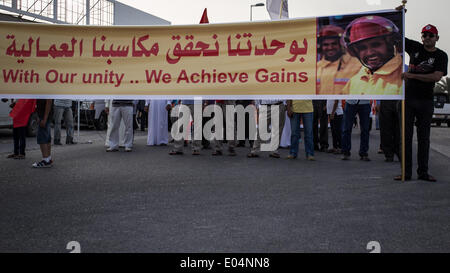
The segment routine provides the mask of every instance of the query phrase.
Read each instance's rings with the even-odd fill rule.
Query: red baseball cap
[[[422,33],[423,33],[427,32],[432,33],[436,35],[438,35],[438,31],[436,27],[433,25],[430,24],[426,25],[424,28],[423,26]]]

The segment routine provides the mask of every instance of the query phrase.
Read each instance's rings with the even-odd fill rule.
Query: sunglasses
[[[435,36],[435,34],[431,33],[422,33],[422,37],[427,38],[425,37],[434,38]]]

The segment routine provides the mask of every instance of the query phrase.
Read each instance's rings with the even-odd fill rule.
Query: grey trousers
[[[202,147],[201,142],[202,142],[201,138],[200,140],[195,140],[194,137],[194,130],[202,130],[202,128],[201,123],[196,124],[195,121],[193,125],[194,129],[191,132],[191,140],[192,138],[191,145],[192,151],[200,151]],[[178,152],[182,152],[184,144],[184,139],[179,139],[181,140],[174,140],[174,150]],[[190,104],[192,105],[185,105],[189,107],[192,118],[194,115],[194,104]],[[201,104],[200,107],[202,107]]]
[[[67,137],[72,137],[72,139],[74,134],[73,129],[73,115],[71,107],[68,107],[54,106],[54,119],[55,123],[54,130],[54,139],[57,140],[61,140],[61,121],[64,116],[64,122],[66,129],[66,133]]]
[[[228,147],[230,149],[234,149],[236,145],[237,135],[237,130],[236,119],[233,118],[234,122],[234,126],[233,139],[227,141]],[[229,105],[235,105],[235,101],[233,100],[226,100],[222,103],[217,103],[217,105],[221,107],[224,119],[226,120],[226,106]],[[215,151],[222,151],[223,147],[223,142],[224,141],[215,139],[211,141],[211,145],[213,146]],[[225,123],[225,127],[223,131],[224,132],[224,139],[227,139],[226,130],[226,121]]]
[[[259,123],[257,137],[251,150],[251,153],[255,153],[259,152],[261,145],[262,140],[261,139],[259,131],[260,130],[259,126],[261,126],[261,119],[267,119],[267,126],[271,128],[272,120],[271,113],[271,109],[274,105],[267,105],[267,112],[263,112],[260,108]],[[281,139],[284,126],[286,117],[286,106],[283,104],[280,104],[275,106],[279,106],[279,121],[278,128],[279,132],[278,137],[278,145],[277,145],[275,150],[271,151],[274,153],[278,153],[278,149],[281,142]]]

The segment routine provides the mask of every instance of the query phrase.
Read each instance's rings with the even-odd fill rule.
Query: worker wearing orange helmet
[[[359,59],[363,66],[360,70],[348,83],[344,88],[344,92],[347,92],[352,95],[397,95],[401,94],[402,86],[403,59],[400,53],[401,47],[401,36],[398,28],[391,20],[378,16],[365,16],[356,19],[348,25],[343,35],[343,40],[349,53]]]
[[[341,43],[341,38],[344,32],[342,28],[332,25],[325,25],[319,30],[318,39],[319,51],[321,55],[321,59],[317,64],[317,95],[343,95],[343,89],[352,76],[356,74],[361,69],[361,63],[355,58],[346,53],[344,47]]]

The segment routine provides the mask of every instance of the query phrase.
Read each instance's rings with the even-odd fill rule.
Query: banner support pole
[[[80,114],[80,100],[77,100],[77,141],[80,141]]]
[[[402,168],[401,174],[402,182],[405,182],[405,98],[403,98],[402,101],[402,114],[401,112],[402,118],[402,132],[401,141],[402,145],[401,150],[402,155],[401,156],[401,170]],[[407,5],[407,0],[402,0],[403,11],[403,19],[405,15],[406,3]],[[405,83],[405,81],[404,80],[403,83],[403,87]]]
[[[405,182],[405,101],[403,98],[402,103],[402,139],[401,143],[402,143],[401,151],[402,155],[401,157],[401,161],[402,175],[401,173],[402,178],[402,182]]]

